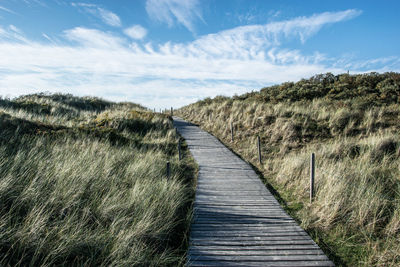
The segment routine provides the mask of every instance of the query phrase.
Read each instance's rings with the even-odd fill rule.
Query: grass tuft
[[[398,73],[347,75],[334,75],[327,73],[293,83],[286,83],[262,89],[258,92],[254,92],[230,98],[224,97],[203,100],[179,109],[179,115],[209,131],[258,169],[268,184],[274,188],[283,200],[289,213],[296,218],[333,260],[339,266],[398,266],[400,262],[400,216],[400,174],[399,99],[400,77]],[[309,161],[311,152],[316,153],[316,196],[311,206],[309,202]],[[263,164],[258,164],[256,136],[261,136]],[[235,125],[234,143],[230,141],[230,121]]]
[[[196,168],[193,161],[188,157],[179,162],[177,158],[177,137],[167,116],[150,112],[138,105],[129,103],[113,103],[95,98],[82,98],[58,94],[54,95],[40,94],[24,96],[13,100],[0,100],[0,212],[0,265],[34,265],[51,266],[55,265],[170,266],[183,265],[191,216],[191,205],[194,195],[194,179]],[[166,178],[165,162],[170,160],[172,167],[170,180]]]

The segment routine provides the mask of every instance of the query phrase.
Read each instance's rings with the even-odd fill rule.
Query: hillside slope
[[[0,266],[16,265],[47,266],[59,265],[88,266],[110,265],[115,266],[173,266],[182,265],[187,244],[187,232],[189,227],[194,188],[195,165],[189,158],[178,162],[176,149],[177,137],[167,116],[150,112],[139,105],[130,103],[114,103],[95,98],[82,98],[58,94],[25,95],[14,100],[0,98]],[[172,162],[171,178],[166,179],[166,161]]]
[[[351,75],[345,74],[335,76],[329,73],[292,83],[286,83],[262,89],[258,92],[254,92],[230,98],[220,96],[213,99],[209,98],[179,109],[179,115],[212,133],[258,169],[273,188],[288,210],[339,265],[358,266],[398,266],[400,262],[400,158],[399,144],[400,116],[399,102],[400,98],[400,74],[396,73]],[[316,196],[311,206],[309,202],[309,159],[312,152],[316,153]],[[261,138],[263,163],[259,165],[256,144],[257,136]],[[231,142],[230,122],[234,129],[234,141]]]

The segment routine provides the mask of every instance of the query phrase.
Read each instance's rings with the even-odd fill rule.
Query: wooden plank
[[[228,231],[232,232],[247,231],[255,231],[269,233],[274,232],[293,231],[292,228],[288,228],[298,226],[294,223],[291,224],[279,225],[269,224],[271,225],[259,225],[253,224],[249,225],[241,224],[232,224],[228,226],[224,226],[220,224],[194,224],[190,227],[192,232],[199,231],[213,231],[217,233],[219,231]]]
[[[189,251],[195,250],[198,251],[233,251],[245,251],[243,252],[250,251],[268,251],[273,250],[271,251],[282,250],[312,250],[316,249],[320,251],[319,247],[314,243],[312,244],[300,244],[295,245],[291,244],[278,244],[267,246],[251,246],[247,247],[235,246],[223,246],[219,245],[211,246],[200,246],[196,245],[190,246]]]
[[[188,262],[189,266],[197,267],[202,266],[200,267],[223,266],[229,267],[232,266],[238,267],[236,266],[257,267],[330,267],[335,265],[329,261],[285,261],[263,262],[258,262],[248,261],[244,262],[230,261],[225,261],[223,262],[216,260],[212,261],[200,261]]]
[[[224,218],[210,217],[206,218],[202,217],[196,217],[195,219],[194,217],[194,222],[198,224],[205,223],[211,223],[218,224],[216,223],[231,224],[233,223],[238,224],[248,224],[252,223],[257,224],[278,224],[290,222],[294,222],[294,220],[292,219],[279,219],[259,218]]]
[[[254,190],[250,189],[248,190],[244,187],[242,187],[242,190],[238,191],[232,191],[219,189],[217,186],[213,185],[213,190],[199,188],[198,192],[197,193],[199,197],[205,197],[209,196],[210,197],[223,196],[240,198],[240,199],[248,197],[256,197],[261,199],[264,198],[268,199],[275,200],[272,196],[267,194],[266,192],[262,192],[262,191],[258,189]],[[236,192],[237,194],[234,193]],[[245,194],[247,193],[248,195]]]
[[[263,262],[280,261],[326,261],[329,259],[324,255],[310,255],[305,254],[301,255],[259,255],[261,256],[255,255],[192,255],[195,257],[191,258],[195,261],[208,261],[217,259],[220,261],[259,261]]]
[[[219,192],[227,191],[231,191],[229,190],[236,191],[241,189],[236,186],[228,185],[222,185],[224,186],[220,186],[217,188]],[[203,190],[216,189],[216,187],[215,185],[200,185],[202,184],[196,186],[198,190]],[[253,186],[247,186],[246,189],[242,189],[246,191],[251,191],[260,190],[260,187],[256,185],[251,185]]]
[[[283,226],[279,225],[277,226],[272,226],[264,227],[266,226],[256,227],[244,227],[237,229],[234,230],[234,232],[231,228],[223,227],[219,227],[219,229],[215,227],[210,226],[212,227],[205,226],[208,228],[202,229],[197,229],[192,227],[191,230],[192,234],[196,233],[201,232],[205,234],[211,232],[217,234],[226,234],[230,233],[232,234],[253,233],[251,232],[260,233],[269,233],[271,234],[276,233],[297,232],[306,232],[298,226],[296,225]]]
[[[269,219],[270,220],[293,220],[291,217],[285,214],[281,213],[272,214],[258,213],[253,214],[245,213],[240,214],[226,213],[217,213],[213,212],[215,213],[195,213],[194,218],[194,220],[204,219],[208,219],[213,220],[213,219],[224,220],[232,220],[230,219],[237,220],[244,220],[248,221]]]
[[[194,218],[202,217],[205,218],[209,217],[222,218],[250,218],[248,217],[257,218],[267,218],[265,217],[274,218],[280,217],[283,218],[291,218],[291,217],[279,211],[275,212],[265,212],[253,211],[253,213],[250,211],[239,211],[228,213],[212,212],[208,212],[203,211],[199,212],[195,212],[194,214]]]
[[[281,255],[323,255],[323,253],[317,246],[312,248],[296,249],[279,249],[259,250],[253,249],[255,250],[218,250],[196,249],[190,249],[187,254],[191,257],[201,255],[216,255],[214,256],[222,255],[226,256],[230,255],[237,256],[251,256],[276,255],[274,256]]]
[[[258,206],[244,205],[228,205],[230,206],[224,205],[205,205],[197,204],[194,208],[194,212],[201,211],[206,211],[225,212],[229,213],[230,212],[237,212],[246,211],[250,212],[254,211],[265,212],[271,211],[269,212],[279,212],[283,213],[284,212],[281,208],[276,206],[276,205],[263,206],[257,205]]]
[[[229,188],[246,190],[255,189],[261,190],[263,185],[264,184],[259,184],[253,181],[243,181],[239,182],[231,181],[228,179],[225,181],[221,180],[217,181],[202,181],[201,178],[198,182],[199,189],[200,188],[210,186],[208,187],[213,187],[210,189],[216,189],[216,185],[218,189],[221,188]]]
[[[204,237],[233,237],[231,236],[238,237],[247,237],[254,236],[263,237],[284,236],[309,236],[303,231],[293,231],[273,232],[269,232],[247,231],[243,231],[234,233],[233,231],[192,231],[191,234],[191,238]]]
[[[203,224],[196,224],[195,226],[191,227],[191,234],[193,233],[194,234],[198,232],[210,232],[209,236],[213,232],[217,235],[219,235],[219,232],[224,231],[228,231],[232,233],[231,235],[235,235],[234,234],[233,232],[237,232],[238,234],[247,232],[250,234],[254,232],[259,232],[260,235],[268,234],[272,234],[276,233],[276,234],[288,232],[295,232],[296,230],[289,229],[289,228],[281,230],[281,229],[277,230],[274,228],[269,228],[263,227],[266,225],[251,225],[251,226],[240,224],[234,225],[236,226],[225,227],[221,224],[220,223],[217,227],[215,224],[211,225]],[[297,232],[302,232],[306,233],[307,232],[301,230],[297,230]],[[297,226],[294,224],[289,225],[289,224],[285,226]],[[282,225],[273,225],[277,227],[276,228]]]
[[[249,235],[245,236],[191,236],[190,238],[190,242],[192,243],[196,243],[204,241],[220,242],[218,241],[225,242],[231,241],[234,242],[245,242],[258,241],[262,242],[279,241],[284,241],[288,240],[292,241],[303,240],[310,240],[310,237],[302,235],[289,235],[271,236],[267,236],[263,235],[259,236],[254,236]]]
[[[217,216],[237,216],[235,217],[242,216],[274,216],[287,217],[291,218],[290,216],[285,213],[281,210],[276,209],[272,210],[265,210],[249,209],[251,210],[243,209],[239,209],[227,211],[215,210],[209,210],[199,209],[194,211],[195,216],[196,215],[209,216],[219,215]]]
[[[201,206],[199,205],[208,206],[218,206],[216,205],[225,206],[261,206],[263,207],[268,206],[277,207],[275,206],[279,204],[277,202],[264,200],[252,200],[248,199],[248,200],[243,199],[242,201],[238,200],[230,199],[215,199],[212,203],[212,200],[200,199],[196,199],[195,202],[195,206]]]
[[[222,184],[227,182],[228,181],[234,182],[236,184],[234,185],[242,184],[246,184],[253,183],[256,185],[262,185],[262,183],[254,178],[250,178],[246,176],[236,176],[235,178],[224,175],[219,177],[214,174],[210,174],[212,175],[203,175],[199,178],[199,182],[202,184],[207,184],[205,183],[214,184],[212,183],[218,184]]]
[[[305,245],[314,244],[313,240],[307,239],[303,239],[305,240],[250,240],[246,241],[238,240],[240,241],[231,240],[225,241],[227,240],[196,240],[190,241],[191,246],[192,245],[211,246],[218,246],[216,245],[223,246],[225,245],[230,246],[264,246],[283,245],[287,244],[288,245],[300,245],[304,244]]]
[[[197,194],[201,195],[205,195],[224,196],[239,196],[253,195],[257,195],[273,200],[270,196],[263,192],[258,189],[254,190],[226,190],[213,188],[212,190],[210,189],[199,189],[197,190]]]
[[[237,201],[231,200],[233,201],[217,201],[213,202],[207,201],[195,201],[194,206],[208,205],[209,206],[265,206],[275,206],[278,204],[277,203],[265,201],[266,200],[254,201]]]
[[[201,195],[203,196],[198,196],[196,197],[196,201],[197,203],[206,202],[213,202],[217,203],[221,202],[238,203],[244,202],[249,203],[260,203],[258,202],[273,204],[277,204],[276,200],[270,199],[271,198],[266,198],[263,196],[258,195],[250,196],[229,196],[231,195],[223,196],[219,196]]]
[[[217,207],[201,207],[197,206],[193,211],[199,214],[201,213],[206,214],[219,214],[223,215],[223,214],[227,215],[232,214],[247,214],[245,213],[257,215],[258,214],[275,214],[285,216],[289,216],[281,209],[272,209],[260,207],[253,207],[255,208],[249,207],[244,207],[240,208],[240,206],[231,208],[232,207],[225,207],[221,208]]]
[[[218,217],[209,217],[195,216],[194,221],[196,223],[207,223],[205,222],[217,224],[218,223],[224,223],[231,224],[229,223],[242,224],[248,224],[252,223],[257,224],[274,224],[287,223],[294,222],[294,220],[289,218],[277,218],[279,217],[273,218],[256,218],[252,217],[242,218],[238,218],[230,217],[232,218]]]
[[[212,210],[220,211],[224,211],[228,212],[233,211],[242,211],[244,210],[249,211],[253,210],[260,211],[267,211],[272,210],[270,211],[278,210],[284,212],[284,211],[280,206],[272,205],[270,207],[264,206],[251,206],[247,205],[245,206],[240,204],[236,205],[232,205],[229,207],[222,206],[216,205],[203,205],[197,204],[196,208],[195,206],[195,211],[198,210],[207,210],[214,211]]]
[[[242,229],[251,230],[249,229],[256,230],[264,228],[271,226],[279,227],[284,226],[294,226],[297,224],[295,223],[279,223],[281,224],[275,223],[276,224],[270,223],[271,224],[265,223],[255,223],[251,224],[241,223],[227,223],[226,222],[225,227],[223,223],[209,223],[193,222],[192,225],[191,229],[194,230],[205,230],[203,229],[212,230],[220,230],[225,228],[226,230],[233,231]],[[268,232],[268,230],[263,231]]]

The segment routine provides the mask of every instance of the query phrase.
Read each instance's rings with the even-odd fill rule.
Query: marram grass
[[[176,136],[167,117],[151,113],[136,105],[109,103],[100,99],[88,99],[59,95],[32,95],[19,100],[8,100],[8,102],[25,101],[38,104],[46,103],[51,106],[48,114],[31,110],[34,104],[23,108],[16,105],[0,105],[1,132],[0,147],[0,265],[51,266],[55,265],[76,266],[175,266],[184,264],[188,228],[190,223],[195,167],[190,158],[178,163],[176,153]],[[171,177],[167,180],[165,164],[169,160],[172,165]]]
[[[400,109],[398,99],[400,99],[400,75],[393,73],[380,75],[372,73],[352,76],[346,75],[332,76],[332,81],[317,81],[313,78],[295,83],[282,84],[241,96],[206,99],[180,109],[179,115],[209,131],[240,155],[260,170],[267,181],[274,188],[288,210],[313,237],[338,266],[400,266],[400,127]],[[312,151],[316,154],[316,195],[312,204],[309,203],[309,162]],[[256,142],[258,134],[261,138],[263,163],[259,165]],[[231,142],[230,122],[234,124],[234,142]],[[305,83],[308,87],[307,94],[301,95]]]

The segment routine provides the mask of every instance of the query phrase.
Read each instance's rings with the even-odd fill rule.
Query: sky
[[[258,90],[264,87],[288,81],[297,81],[317,74],[329,72],[336,74],[347,72],[351,73],[400,71],[400,21],[399,16],[400,0],[353,0],[275,0],[100,0],[96,1],[32,0],[0,0],[0,96],[13,98],[20,95],[42,92],[70,93],[79,96],[95,96],[114,101],[132,101],[150,108],[177,108],[207,97],[222,95],[230,96]]]

